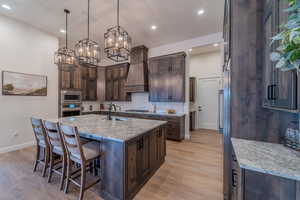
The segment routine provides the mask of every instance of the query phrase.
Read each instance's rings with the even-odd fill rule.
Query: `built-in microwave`
[[[61,91],[61,101],[62,105],[64,103],[81,103],[82,101],[82,95],[81,91],[71,91],[63,90],[65,91]]]

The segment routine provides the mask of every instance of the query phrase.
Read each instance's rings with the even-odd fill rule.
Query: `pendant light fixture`
[[[100,61],[100,48],[98,44],[98,43],[89,39],[90,33],[90,0],[88,0],[88,23],[87,34],[87,38],[79,41],[75,46],[75,51],[76,57],[78,60],[80,64],[91,66],[97,66],[97,65]]]
[[[111,28],[107,30],[107,31],[104,35],[105,43],[105,47],[104,51],[105,51],[107,57],[112,60],[117,62],[126,61],[129,59],[131,47],[131,38],[125,29],[120,26],[119,23],[119,0],[117,0],[117,26]]]
[[[75,51],[71,49],[68,48],[68,16],[70,13],[70,11],[66,9],[64,9],[64,11],[66,15],[66,32],[65,43],[65,47],[59,48],[57,52],[55,52],[54,58],[54,62],[57,66],[58,64],[59,69],[63,71],[70,71],[75,69],[75,60],[76,62],[75,55]]]

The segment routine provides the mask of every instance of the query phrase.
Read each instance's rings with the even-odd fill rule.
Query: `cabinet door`
[[[138,183],[137,165],[137,144],[138,143],[134,142],[130,144],[129,144],[127,148],[128,153],[127,164],[127,172],[128,170],[127,180],[128,184],[127,185],[127,189],[129,192],[134,190]]]
[[[88,99],[86,100],[92,101],[96,101],[97,99],[97,81],[95,80],[88,80],[88,89],[87,87],[88,95]]]
[[[118,80],[114,80],[113,83],[113,91],[112,89],[113,93],[112,99],[115,101],[118,101],[119,99],[119,81]]]
[[[82,99],[83,101],[87,101],[88,99],[88,89],[87,91],[88,85],[88,81],[86,79],[82,79]]]
[[[61,88],[64,89],[71,89],[71,73],[69,72],[63,71],[59,72],[61,73]]]
[[[159,81],[158,83],[158,60],[151,60],[149,63],[149,95],[149,99],[151,102],[155,102],[158,101]]]
[[[157,79],[158,83],[158,101],[165,102],[169,102],[171,99],[170,92],[170,88],[169,84],[170,80],[169,81],[170,77],[169,73],[171,72],[172,66],[172,62],[171,58],[167,57],[165,58],[161,58],[158,62],[158,75]]]
[[[111,81],[107,81],[106,84],[106,101],[112,101],[113,99],[113,81],[109,80]]]
[[[274,11],[273,0],[271,0],[265,7],[264,26],[264,58],[263,67],[264,65],[263,74],[264,74],[263,81],[264,98],[263,103],[264,106],[272,106],[274,102],[272,99],[271,95],[271,91],[274,79],[274,63],[271,62],[270,58],[270,54],[275,48],[274,44],[271,45],[271,37],[274,36],[274,23],[275,25],[274,18]]]
[[[150,137],[148,136],[144,136],[142,142],[141,157],[142,155],[141,170],[141,174],[143,180],[149,174],[150,170]]]
[[[297,107],[296,103],[297,99],[297,79],[296,70],[292,71],[284,72],[279,69],[275,69],[275,82],[273,86],[272,87],[272,92],[274,100],[274,106],[281,108],[290,109],[296,109]],[[282,11],[288,7],[288,2],[286,1],[282,1],[276,0],[276,9],[278,9],[276,13],[276,27],[275,32],[279,32],[283,30],[279,26],[286,23],[288,18],[288,13]],[[280,45],[277,43],[275,44],[276,48]]]
[[[82,89],[82,85],[81,84],[82,80],[81,71],[81,67],[77,67],[75,71],[73,73],[73,84],[72,84],[74,89],[78,90]]]
[[[183,102],[185,99],[185,56],[180,56],[182,55],[172,58],[172,65],[171,72],[169,72],[169,85],[168,83],[169,89],[169,95],[172,102]]]
[[[156,133],[151,134],[150,137],[150,145],[151,149],[150,154],[150,167],[151,169],[155,168],[156,165],[157,167],[158,159],[158,141],[157,139],[158,131],[157,129]]]
[[[165,128],[161,128],[160,130],[159,128],[159,133],[157,135],[157,143],[158,147],[157,150],[158,154],[158,158],[159,162],[162,162],[164,160],[166,153],[165,132]]]
[[[95,67],[92,67],[88,68],[88,78],[90,79],[94,79],[92,80],[97,79],[97,68]]]

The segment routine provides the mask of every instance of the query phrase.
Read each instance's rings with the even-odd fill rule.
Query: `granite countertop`
[[[147,132],[151,130],[167,123],[168,122],[162,121],[141,119],[129,118],[115,117],[121,119],[125,119],[125,121],[107,120],[107,115],[100,115],[90,114],[92,115],[87,115],[72,117],[68,117],[56,119],[48,119],[49,121],[58,122],[67,125],[73,126],[77,126],[81,136],[97,140],[101,140],[102,138],[106,138],[122,142],[129,140]]]
[[[269,143],[242,139],[233,138],[231,139],[233,146],[233,148],[237,158],[240,167],[244,169],[255,171],[295,180],[300,181],[300,152],[287,148],[280,144]]]
[[[165,112],[155,112],[157,113],[151,112],[140,112],[124,111],[112,111],[112,113],[116,112],[117,113],[124,113],[133,114],[148,115],[166,116],[171,117],[182,117],[186,114],[182,113],[169,114]],[[83,113],[98,112],[102,112],[100,111],[107,112],[109,111],[107,110],[101,110],[99,111],[83,111]]]

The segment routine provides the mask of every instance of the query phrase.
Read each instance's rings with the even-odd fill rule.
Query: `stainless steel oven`
[[[81,104],[82,98],[82,92],[80,91],[70,91],[65,90],[61,91],[61,103],[76,103],[80,102]]]
[[[81,115],[82,105],[82,95],[81,91],[71,91],[63,90],[65,91],[61,91],[61,96],[60,109],[61,111],[60,116],[63,117],[76,116]]]
[[[77,116],[81,115],[81,108],[82,104],[80,103],[63,103],[61,106],[61,117]]]

